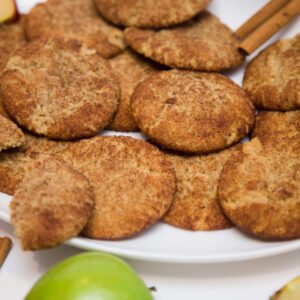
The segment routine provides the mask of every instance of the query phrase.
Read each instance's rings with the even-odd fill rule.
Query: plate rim
[[[88,240],[86,241],[80,238],[76,237],[65,242],[66,245],[72,246],[86,250],[102,251],[121,256],[122,257],[142,261],[166,263],[191,264],[207,264],[230,263],[265,258],[294,251],[300,249],[300,240],[287,241],[287,244],[282,244],[265,249],[253,250],[247,251],[240,253],[217,255],[171,255],[155,253],[156,252],[146,253],[136,250],[124,249],[114,246],[108,246],[100,243],[95,247],[88,244],[93,243],[93,240]]]
[[[140,261],[166,263],[189,264],[209,264],[228,263],[253,260],[255,259],[259,259],[286,253],[291,251],[300,250],[300,239],[287,241],[286,244],[275,245],[265,249],[251,250],[240,253],[217,255],[174,255],[170,255],[153,252],[152,253],[142,252],[138,250],[124,249],[117,246],[113,246],[101,244],[101,241],[78,237],[76,237],[64,242],[63,244],[85,250],[100,251],[111,253],[128,259],[132,259]],[[10,216],[0,208],[0,220],[10,224]],[[2,199],[2,201],[9,203],[9,200]]]

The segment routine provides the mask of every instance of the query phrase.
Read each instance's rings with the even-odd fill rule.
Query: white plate
[[[220,231],[206,232],[191,232],[175,228],[163,223],[159,223],[150,229],[131,239],[122,241],[99,241],[80,237],[69,240],[65,244],[88,250],[95,250],[104,251],[119,255],[128,258],[151,261],[178,263],[216,263],[246,260],[269,256],[294,250],[300,248],[300,240],[284,242],[266,242],[260,241],[246,235],[234,228]],[[0,193],[0,219],[9,222],[9,211],[8,207],[11,197]]]
[[[246,260],[251,259],[269,256],[294,250],[300,248],[300,240],[281,242],[266,242],[255,239],[246,235],[234,228],[220,231],[206,232],[191,232],[178,229],[162,223],[159,223],[150,229],[131,239],[122,241],[100,241],[83,238],[74,238],[66,242],[67,244],[84,249],[105,251],[129,258],[152,261],[184,263],[214,263]],[[229,1],[223,0],[214,0],[208,9],[220,17],[224,23],[228,24],[233,29],[237,28],[263,5],[268,1],[264,0],[257,0],[247,1],[233,0]],[[279,38],[292,37],[299,31],[300,25],[300,19],[298,18],[278,34],[273,37],[264,47]],[[0,218],[9,223],[9,215],[8,204],[11,198],[6,195],[0,193]],[[225,73],[237,83],[241,83],[244,67],[242,67],[234,71]],[[21,10],[25,12],[35,3],[41,1],[33,0],[19,0],[18,3]]]

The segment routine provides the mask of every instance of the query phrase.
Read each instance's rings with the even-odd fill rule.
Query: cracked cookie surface
[[[244,60],[244,55],[238,51],[238,40],[234,33],[215,16],[207,12],[203,12],[187,23],[167,29],[157,30],[146,30],[135,28],[127,28],[125,31],[125,38],[130,47],[139,53],[159,63],[173,68],[186,69],[200,71],[219,71],[225,69],[233,68],[241,65]]]
[[[22,131],[17,127],[18,126],[8,119],[0,115],[0,151],[21,146],[25,141],[24,135]]]
[[[127,27],[131,26],[136,27],[159,28],[182,23],[190,19],[206,8],[210,0],[148,0],[93,0],[100,13],[107,19],[115,24],[122,25]]]
[[[90,216],[94,203],[93,192],[89,183],[85,176],[75,170],[63,161],[50,156],[41,156],[27,166],[26,174],[22,183],[18,188],[14,196],[10,205],[11,213],[11,221],[15,229],[16,234],[20,239],[23,250],[37,250],[51,248],[56,246],[73,237],[77,236],[82,230],[86,224]]]
[[[17,51],[10,59],[1,80],[0,87],[3,99],[3,104],[7,112],[20,125],[37,134],[43,135],[50,138],[67,139],[86,137],[95,135],[109,124],[117,108],[119,99],[119,86],[112,73],[110,64],[93,50],[88,49],[76,41],[57,38],[49,38],[51,39],[33,41]]]
[[[272,140],[274,135],[276,136],[280,135],[284,138],[291,138],[296,135],[300,134],[300,111],[279,112],[273,111],[267,111],[259,113],[256,117],[256,123],[252,135],[254,137],[260,137],[261,141],[265,142],[268,140]]]
[[[21,147],[14,149],[5,150],[0,153],[0,192],[2,192],[10,195],[14,194],[19,184],[22,182],[26,167],[27,164],[31,162],[41,154],[56,154],[62,150],[69,146],[70,142],[66,142],[49,140],[45,138],[32,135],[28,133],[24,133],[25,137],[25,143]]]
[[[250,142],[245,144],[235,153],[229,158],[222,171],[218,188],[219,202],[226,214],[232,222],[247,232],[265,239],[288,239],[300,237],[300,187],[299,183],[300,175],[300,134],[290,139],[283,139],[279,135],[266,143],[258,138],[254,138]]]
[[[87,177],[93,188],[95,197],[95,206],[89,221],[83,232],[85,236],[97,239],[106,239],[110,240],[128,238],[156,223],[167,211],[172,204],[176,188],[175,174],[171,165],[164,155],[155,147],[143,141],[127,137],[118,137],[114,136],[104,137],[99,136],[88,140],[84,140],[74,144],[61,153],[60,157]]]
[[[137,85],[146,78],[150,75],[157,71],[154,65],[147,61],[133,52],[131,51],[125,51],[125,52],[114,58],[110,60],[111,65],[114,73],[120,85],[121,93],[119,104],[117,111],[112,121],[109,126],[111,130],[122,131],[137,131],[138,128],[132,116],[130,107],[130,103],[131,97]]]
[[[10,56],[19,48],[24,45],[25,45],[26,41],[25,37],[22,23],[23,19],[22,19],[16,23],[12,24],[0,24],[0,73],[3,71]]]
[[[56,35],[67,38],[74,39],[90,48],[95,49],[103,56],[106,58],[112,57],[122,52],[125,47],[123,36],[123,32],[119,29],[109,24],[98,15],[92,2],[92,0],[49,0],[45,3],[39,3],[32,9],[26,17],[25,28],[26,34],[30,41],[31,40],[42,38],[47,38]]]
[[[257,107],[264,109],[277,110],[286,111],[296,109],[300,107],[300,92],[299,88],[300,84],[300,33],[297,36],[291,39],[282,40],[278,41],[264,50],[250,62],[246,69],[243,81],[243,86],[248,93],[252,96],[253,102]]]
[[[223,149],[237,142],[251,130],[255,119],[254,108],[247,95],[241,88],[229,79],[219,74],[209,73],[200,73],[188,71],[170,70],[152,75],[138,85],[131,99],[131,109],[135,120],[141,131],[156,143],[166,148],[179,151],[194,153],[207,153]]]
[[[167,157],[172,164],[174,168],[177,180],[177,190],[174,201],[170,209],[165,216],[164,219],[167,223],[183,229],[194,230],[218,230],[230,227],[231,223],[224,214],[217,200],[217,189],[221,171],[228,158],[234,152],[237,147],[233,147],[213,154],[203,155],[181,155],[177,153],[166,152]]]

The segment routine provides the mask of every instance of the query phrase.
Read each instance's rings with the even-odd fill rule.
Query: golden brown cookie
[[[113,57],[121,52],[126,47],[123,38],[123,32],[109,24],[98,15],[92,2],[92,0],[49,0],[45,3],[37,4],[26,17],[25,28],[26,33],[29,40],[40,38],[43,38],[55,35],[59,35],[64,37],[74,39],[90,48],[96,49],[100,54],[107,58]]]
[[[95,206],[90,219],[84,231],[84,235],[98,239],[118,239],[130,237],[156,223],[167,211],[172,203],[176,188],[176,183],[174,171],[164,155],[155,147],[143,141],[127,137],[97,137],[81,141],[72,145],[63,152],[61,157],[88,178],[93,188],[95,196]]]
[[[25,38],[24,32],[21,21],[20,22],[12,24],[0,24],[0,73],[3,71],[10,56],[20,47],[24,45],[26,41]]]
[[[118,25],[139,27],[142,28],[159,28],[179,24],[190,19],[200,12],[204,10],[210,1],[211,0],[159,0],[161,1],[151,0],[93,0],[100,13],[108,20]]]
[[[211,73],[202,73],[186,71],[172,70],[158,73],[151,76],[138,85],[131,99],[131,105],[132,113],[140,130],[158,144],[169,149],[193,153],[206,153],[222,149],[235,143],[245,136],[251,129],[255,120],[254,109],[246,93],[237,85],[229,79],[219,74]]]
[[[250,62],[246,70],[243,81],[243,86],[252,97],[254,103],[257,107],[266,109],[287,111],[288,110],[292,110],[300,107],[300,94],[299,90],[300,82],[300,34],[293,38],[285,40],[280,40],[261,52],[261,53]]]
[[[208,12],[204,12],[192,20],[182,25],[176,27],[156,31],[150,30],[144,30],[136,28],[129,28],[125,30],[125,39],[130,46],[139,53],[164,65],[171,67],[195,70],[212,71],[217,71],[236,67],[243,63],[244,57],[238,50],[238,42],[237,38],[234,34],[226,25],[222,24],[218,18]]]
[[[111,65],[114,73],[119,82],[121,90],[121,94],[119,106],[117,111],[109,127],[113,130],[120,131],[136,131],[138,128],[132,116],[130,108],[130,100],[134,90],[138,84],[151,74],[158,70],[151,64],[140,57],[131,51],[127,51],[110,60]]]
[[[263,112],[259,114],[256,118],[256,124],[252,134],[253,137],[260,137],[261,140],[272,139],[274,134],[277,135],[282,135],[286,138],[292,138],[292,136],[300,134],[300,111],[279,112],[275,112],[268,111],[270,112]]]
[[[6,118],[10,118],[9,117],[4,108],[2,102],[2,97],[0,93],[0,115]]]
[[[117,109],[119,96],[119,86],[112,73],[110,64],[93,50],[88,49],[76,41],[57,38],[51,38],[47,40],[37,40],[29,43],[24,47],[16,52],[10,59],[2,76],[0,87],[3,97],[3,103],[7,112],[16,120],[18,124],[37,134],[43,135],[51,138],[68,139],[91,136],[96,134],[108,125]]]
[[[3,150],[7,149],[14,148],[21,146],[25,142],[25,138],[23,133],[13,122],[6,118],[0,115],[0,152]]]
[[[25,133],[25,143],[21,147],[17,149],[7,150],[0,153],[0,192],[6,193],[10,195],[13,195],[23,178],[26,165],[33,160],[40,154],[46,153],[47,154],[56,154],[64,149],[70,145],[70,142],[64,142],[52,141],[45,138],[38,137]]]
[[[222,211],[217,200],[217,190],[220,174],[223,167],[228,158],[234,151],[237,147],[233,147],[217,153],[206,155],[197,155],[191,156],[172,153],[167,153],[167,157],[171,162],[174,168],[177,180],[177,190],[174,201],[170,209],[163,219],[168,223],[184,229],[193,230],[215,230],[228,228],[231,224]]]
[[[11,213],[11,222],[15,229],[16,235],[21,239],[21,243],[23,250],[37,250],[51,248],[58,245],[80,233],[88,221],[94,204],[93,193],[92,189],[86,177],[71,167],[63,161],[50,156],[42,156],[28,165],[27,166],[23,182],[19,186],[10,205]]]
[[[218,191],[219,201],[224,211],[231,221],[244,230],[261,238],[268,239],[287,239],[300,237],[300,207],[299,203],[300,195],[300,135],[290,139],[285,139],[277,138],[274,134],[272,142],[264,143],[259,138],[255,138],[241,148],[229,158],[222,171]]]

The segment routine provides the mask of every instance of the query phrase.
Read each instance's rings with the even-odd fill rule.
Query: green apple
[[[128,264],[116,257],[108,254],[96,252],[87,252],[87,253],[76,255],[63,261],[48,271],[33,287],[24,300],[153,300],[153,297],[141,279]]]
[[[15,0],[0,0],[0,23],[2,23],[15,20],[18,16],[18,12]]]

